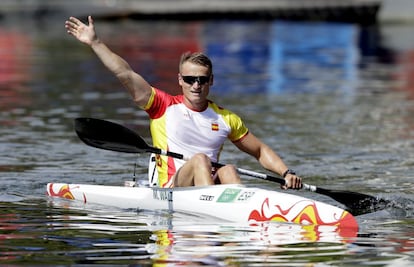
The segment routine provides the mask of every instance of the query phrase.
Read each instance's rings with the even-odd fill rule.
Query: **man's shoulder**
[[[152,88],[154,93],[152,99],[147,108],[145,109],[150,116],[150,117],[154,119],[156,118],[160,118],[170,106],[182,103],[183,101],[183,96],[181,95],[176,95],[174,96],[162,90],[156,88]]]
[[[224,115],[229,114],[234,114],[233,112],[226,108],[220,105],[219,105],[215,102],[211,100],[208,100],[208,106],[217,113]]]
[[[162,101],[167,102],[167,104],[173,104],[182,103],[183,101],[183,96],[182,94],[178,95],[172,95],[169,93],[160,89],[156,88],[154,88],[155,92],[155,96]]]

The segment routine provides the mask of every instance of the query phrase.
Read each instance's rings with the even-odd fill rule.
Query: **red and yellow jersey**
[[[147,104],[143,109],[150,115],[150,129],[153,141],[153,145],[158,148],[182,154],[187,158],[197,153],[204,153],[213,161],[218,161],[224,142],[228,139],[233,142],[237,141],[244,137],[249,131],[238,115],[218,106],[213,102],[209,100],[208,107],[203,111],[195,111],[187,107],[183,102],[183,95],[173,96],[158,89],[152,88],[152,94]],[[168,187],[172,185],[170,179],[180,167],[184,164],[183,160],[173,158],[164,156],[157,156],[157,168],[158,172],[159,186],[164,187]]]

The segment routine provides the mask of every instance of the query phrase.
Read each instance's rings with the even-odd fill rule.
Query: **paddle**
[[[91,118],[77,118],[75,121],[75,129],[77,134],[82,141],[88,145],[98,148],[127,153],[139,153],[146,152],[158,154],[180,159],[187,160],[182,154],[167,151],[148,145],[142,137],[130,129],[115,123],[103,120]],[[358,215],[367,213],[382,209],[387,205],[388,201],[364,194],[355,192],[339,190],[324,189],[313,185],[303,184],[304,189],[324,195],[328,196],[346,206],[348,210],[354,215]],[[284,185],[286,181],[281,178],[248,170],[237,168],[237,171],[242,174],[274,182]],[[211,162],[214,167],[221,167],[225,165],[217,162]]]

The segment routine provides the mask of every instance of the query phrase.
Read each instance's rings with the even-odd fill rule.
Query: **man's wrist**
[[[282,175],[283,179],[284,178],[288,175],[286,174],[291,174],[296,175],[296,172],[295,171],[291,169],[287,169]]]
[[[99,38],[95,38],[91,40],[89,44],[92,48],[93,48],[103,43],[101,41]]]

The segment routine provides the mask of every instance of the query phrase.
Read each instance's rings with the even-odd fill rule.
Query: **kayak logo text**
[[[217,202],[225,203],[238,202],[236,201],[244,202],[249,200],[255,193],[256,192],[250,191],[243,191],[240,189],[230,188],[226,188],[222,193],[217,200]]]
[[[199,199],[199,200],[204,201],[212,201],[214,200],[214,196],[208,195],[201,195]]]

